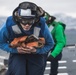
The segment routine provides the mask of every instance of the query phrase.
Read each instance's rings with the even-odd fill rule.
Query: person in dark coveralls
[[[63,23],[59,21],[56,21],[56,17],[52,16],[46,12],[46,11],[44,17],[46,19],[46,22],[49,28],[50,27],[51,30],[51,32],[50,32],[52,34],[55,44],[51,51],[49,52],[49,55],[47,59],[47,61],[50,61],[51,62],[51,65],[50,66],[52,68],[50,69],[50,74],[49,75],[57,75],[58,74],[58,66],[59,66],[58,61],[61,60],[62,57],[62,52],[65,45],[66,45],[66,36],[64,31],[65,31],[65,27],[67,26]],[[51,27],[50,27],[51,26]],[[51,28],[52,28],[52,29]]]
[[[17,8],[13,11],[13,15],[8,17],[6,21],[0,29],[0,49],[6,51],[10,53],[8,65],[8,70],[6,74],[7,75],[44,75],[45,67],[46,65],[47,55],[51,48],[53,48],[54,44],[53,38],[52,37],[45,22],[45,20],[42,16],[43,12],[44,11],[35,4],[31,2],[23,2],[19,4]],[[20,46],[16,48],[13,48],[9,47],[9,45],[14,38],[24,36],[26,36],[24,35],[28,36],[32,35],[33,34],[37,37],[44,37],[45,39],[45,45],[41,48],[36,48],[28,46],[24,47]]]

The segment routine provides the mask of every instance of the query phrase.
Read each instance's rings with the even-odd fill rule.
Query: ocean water
[[[68,46],[70,44],[71,45],[72,44],[76,44],[76,30],[74,29],[69,29],[71,30],[67,30],[65,31],[67,42]]]

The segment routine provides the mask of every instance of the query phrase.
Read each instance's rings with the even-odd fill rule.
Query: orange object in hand
[[[43,38],[36,38],[36,37],[32,35],[28,37],[28,36],[19,37],[14,39],[10,44],[9,46],[13,48],[15,48],[21,46],[26,47],[24,46],[29,46],[37,48],[39,48],[43,47],[45,43],[45,39]]]

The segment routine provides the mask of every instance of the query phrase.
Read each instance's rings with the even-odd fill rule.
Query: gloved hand
[[[51,55],[50,55],[47,57],[47,61],[51,61],[55,58]]]

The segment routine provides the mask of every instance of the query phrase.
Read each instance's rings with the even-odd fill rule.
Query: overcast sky
[[[24,1],[29,1],[35,3],[39,6],[40,6],[45,10],[51,14],[58,13],[64,13],[69,15],[74,16],[76,17],[76,0],[0,0],[0,16],[7,16],[12,15],[12,11],[18,6],[18,4]]]

